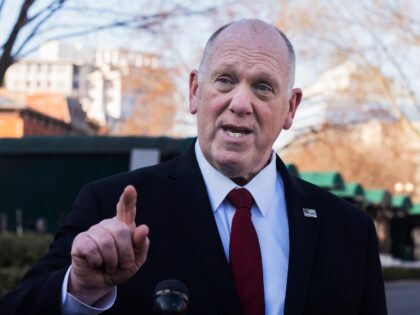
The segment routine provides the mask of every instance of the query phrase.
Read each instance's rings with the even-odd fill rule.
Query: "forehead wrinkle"
[[[229,47],[230,45],[226,45],[218,50],[220,51],[215,50],[212,56],[219,54],[223,59],[224,57],[231,58],[243,58],[244,62],[249,64],[261,59],[264,62],[268,62],[273,66],[277,68],[278,64],[282,64],[283,62],[279,60],[280,59],[273,56],[279,53],[274,51],[265,52],[261,50],[253,51],[248,50],[250,49],[240,47],[236,47],[233,45]]]

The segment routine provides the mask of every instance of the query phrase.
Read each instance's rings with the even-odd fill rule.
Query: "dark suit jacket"
[[[164,279],[173,278],[184,282],[189,290],[189,314],[206,315],[227,314],[232,315],[241,314],[240,308],[203,179],[196,160],[193,145],[181,157],[159,165],[109,177],[87,185],[82,189],[66,222],[57,233],[48,253],[26,274],[18,289],[4,297],[0,304],[0,314],[59,314],[61,288],[64,275],[71,262],[70,249],[75,235],[104,219],[115,216],[116,204],[125,186],[132,183],[138,192],[138,208],[136,220],[138,224],[146,223],[150,229],[150,247],[147,262],[133,278],[119,286],[116,303],[106,314],[150,314],[154,289],[157,283]],[[381,315],[386,313],[384,290],[375,229],[371,219],[366,214],[342,200],[319,188],[290,175],[282,162],[278,157],[277,166],[284,182],[290,233],[290,252],[285,305],[285,315],[312,314],[333,315],[358,314]],[[317,218],[308,218],[303,215],[303,208],[316,209]]]

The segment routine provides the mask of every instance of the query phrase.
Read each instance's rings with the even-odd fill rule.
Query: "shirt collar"
[[[205,158],[197,140],[195,144],[195,151],[199,167],[203,176],[206,186],[212,208],[215,213],[225,199],[227,195],[232,189],[240,187],[229,178],[225,176],[213,167]],[[266,166],[248,183],[243,187],[250,191],[254,198],[256,204],[263,216],[266,216],[275,195],[276,185],[276,181],[279,176],[276,169],[276,155],[273,150],[269,164]]]

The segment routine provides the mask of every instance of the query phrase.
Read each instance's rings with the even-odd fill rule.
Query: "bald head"
[[[254,34],[254,36],[259,36],[259,34],[273,32],[281,44],[279,45],[280,49],[287,50],[288,59],[288,86],[290,91],[293,87],[295,78],[295,52],[291,43],[285,34],[279,29],[270,24],[260,20],[251,20],[245,19],[223,25],[211,35],[206,44],[199,68],[199,73],[203,71],[205,67],[206,67],[212,53],[213,48],[218,41],[223,41],[228,33],[231,33],[240,35],[241,32],[250,32]],[[273,42],[267,42],[266,45],[273,45]]]

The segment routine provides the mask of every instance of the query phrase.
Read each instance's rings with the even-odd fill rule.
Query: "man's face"
[[[193,114],[197,113],[198,137],[201,150],[210,164],[225,175],[240,184],[244,184],[254,177],[268,162],[273,144],[282,129],[290,128],[297,107],[302,96],[299,89],[288,90],[288,56],[287,47],[280,35],[274,29],[260,28],[252,28],[248,25],[239,26],[234,24],[223,31],[214,42],[207,59],[200,72],[193,71],[190,76],[190,110]]]

